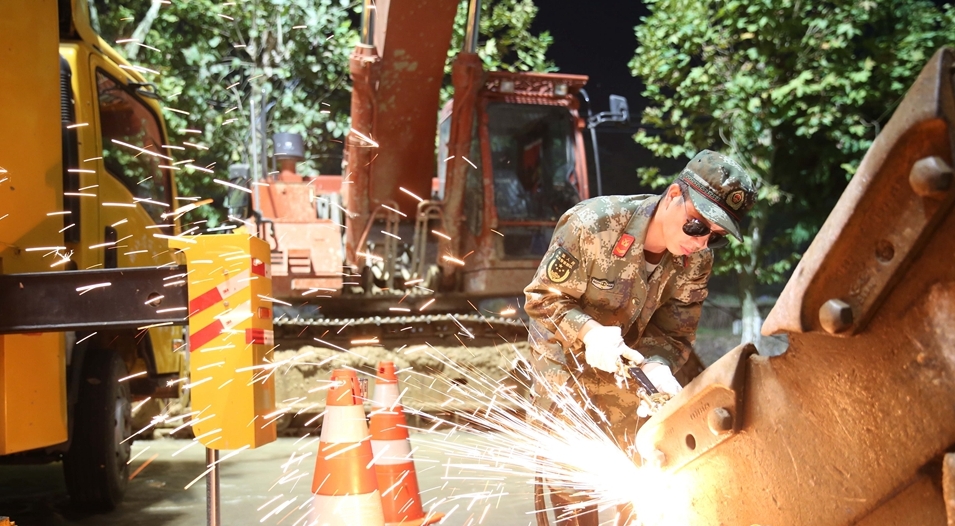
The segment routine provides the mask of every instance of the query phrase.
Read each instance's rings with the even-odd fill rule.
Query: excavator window
[[[157,223],[167,222],[160,215],[167,210],[171,199],[171,190],[165,169],[160,167],[162,159],[127,146],[131,145],[140,149],[166,155],[161,129],[154,113],[122,84],[103,72],[97,70],[97,81],[103,152],[103,161],[107,171],[120,180]]]
[[[540,257],[545,253],[556,222],[564,212],[581,200],[573,184],[576,179],[573,126],[572,116],[566,108],[556,106],[517,104],[498,102],[488,104],[487,110],[491,156],[493,163],[494,196],[500,229],[504,235],[504,255],[508,257]]]

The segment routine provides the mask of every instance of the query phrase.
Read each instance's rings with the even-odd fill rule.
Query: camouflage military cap
[[[691,201],[696,209],[708,220],[718,225],[737,238],[741,240],[739,223],[742,217],[755,203],[756,190],[752,178],[736,161],[719,153],[704,149],[691,160],[677,178],[688,186]]]

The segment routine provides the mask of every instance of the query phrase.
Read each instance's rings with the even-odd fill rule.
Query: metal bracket
[[[156,324],[185,325],[188,319],[187,271],[185,266],[178,266],[32,273],[0,275],[0,334],[38,332],[76,331],[94,329],[134,329]]]
[[[758,352],[752,344],[746,344],[731,351],[697,377],[639,429],[636,439],[637,449],[643,458],[661,468],[676,470],[736,434],[740,430],[743,411],[743,387],[745,383],[746,368],[749,357]]]

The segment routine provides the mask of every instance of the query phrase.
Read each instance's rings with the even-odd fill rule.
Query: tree
[[[955,11],[950,4],[938,9],[930,0],[828,0],[817,2],[798,0],[736,0],[692,2],[684,0],[646,0],[650,13],[635,29],[639,46],[630,65],[634,75],[642,78],[649,103],[642,116],[643,128],[634,139],[661,158],[689,158],[704,147],[722,151],[739,160],[759,181],[758,201],[744,227],[744,239],[719,252],[715,272],[736,274],[743,315],[743,341],[758,342],[761,320],[756,305],[756,285],[781,282],[821,225],[885,121],[936,48],[955,41]],[[645,183],[660,187],[673,179],[653,167],[639,170]]]
[[[491,0],[482,2],[479,24],[479,36],[483,38],[483,45],[479,42],[477,53],[487,71],[502,70],[513,72],[551,72],[558,71],[553,61],[546,57],[546,53],[554,39],[547,30],[535,35],[530,29],[538,10],[533,0]],[[454,59],[463,47],[467,24],[468,0],[461,0],[458,4],[448,56],[445,66],[445,79],[441,94],[441,105],[450,100],[453,94],[450,77]]]
[[[190,218],[219,221],[226,188],[212,180],[224,176],[229,163],[250,163],[250,105],[253,101],[260,113],[267,108],[266,130],[302,133],[308,155],[304,171],[339,173],[343,138],[349,129],[350,85],[348,58],[359,37],[352,23],[360,8],[351,0],[247,0],[235,3],[210,0],[178,0],[172,4],[158,0],[90,0],[94,28],[112,44],[133,63],[159,73],[143,73],[157,84],[163,101],[171,145],[198,144],[207,149],[187,149],[196,166],[212,168],[215,174],[186,168],[177,172],[180,194],[215,198],[215,205],[198,209]],[[534,36],[529,29],[537,10],[532,0],[498,0],[483,3],[480,34],[485,38],[479,52],[487,68],[517,71],[547,71],[555,69],[544,55],[553,38],[546,32]],[[460,50],[465,30],[467,1],[459,4],[448,61]],[[450,76],[443,95],[450,97]]]
[[[159,75],[144,73],[157,83],[163,103],[171,145],[198,144],[204,149],[188,149],[182,154],[196,159],[192,164],[213,169],[213,174],[199,170],[185,169],[177,172],[180,193],[191,196],[213,197],[218,206],[200,207],[196,215],[217,221],[226,188],[213,182],[214,178],[224,179],[228,164],[251,161],[250,105],[254,102],[260,115],[266,114],[265,130],[300,132],[305,138],[307,171],[339,173],[342,137],[348,130],[349,88],[348,57],[359,38],[351,23],[352,3],[347,0],[247,0],[243,2],[221,2],[210,0],[180,0],[171,4],[154,0],[150,3],[134,0],[97,0],[94,4],[96,28],[107,41],[126,44],[118,49],[134,63],[158,71]]]

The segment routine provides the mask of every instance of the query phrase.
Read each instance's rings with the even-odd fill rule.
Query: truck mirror
[[[622,96],[612,94],[609,98],[610,109],[612,114],[613,114],[619,119],[618,122],[629,122],[630,115],[629,112],[628,102],[626,98]]]
[[[226,196],[225,205],[228,209],[229,215],[240,219],[248,218],[250,214],[250,193],[239,189],[231,188]],[[250,166],[246,164],[236,164],[229,167],[229,182],[245,188],[251,188],[250,170]]]

